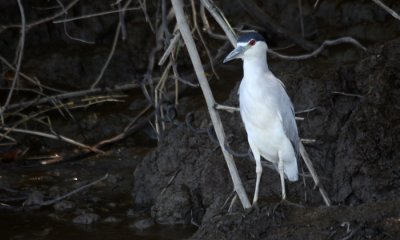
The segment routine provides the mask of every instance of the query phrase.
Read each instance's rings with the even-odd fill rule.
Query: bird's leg
[[[253,207],[256,207],[257,205],[259,189],[259,186],[261,178],[262,172],[261,157],[260,153],[257,148],[250,139],[248,139],[250,147],[253,153],[254,158],[256,163],[256,183],[255,190],[253,198]]]
[[[278,168],[280,176],[281,182],[282,196],[282,200],[286,200],[285,182],[284,177],[284,169],[283,160],[281,156],[280,155],[279,153],[279,157]]]
[[[254,195],[253,200],[253,206],[255,206],[257,204],[259,191],[259,186],[261,178],[262,172],[262,167],[261,162],[260,155],[256,156],[255,155],[256,163],[256,183]]]

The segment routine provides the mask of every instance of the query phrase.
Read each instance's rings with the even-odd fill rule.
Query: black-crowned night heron
[[[298,181],[298,175],[297,158],[300,140],[295,120],[295,115],[292,103],[285,90],[284,84],[269,70],[266,59],[267,51],[268,47],[263,37],[255,31],[242,34],[238,39],[236,48],[224,59],[224,63],[240,57],[243,61],[243,69],[244,75],[239,88],[240,113],[247,133],[249,145],[253,153],[256,163],[256,183],[253,201],[253,205],[257,204],[259,190],[259,186],[262,173],[261,156],[272,163],[280,175],[282,191],[282,200],[286,199],[285,183],[284,180],[285,176],[290,181]]]

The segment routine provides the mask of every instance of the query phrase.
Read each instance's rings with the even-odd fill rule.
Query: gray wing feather
[[[278,103],[279,105],[278,109],[286,136],[288,137],[292,144],[295,151],[296,156],[298,156],[299,150],[299,143],[300,139],[299,138],[297,126],[295,118],[295,114],[293,105],[290,99],[285,90],[285,86],[281,82],[282,86]]]

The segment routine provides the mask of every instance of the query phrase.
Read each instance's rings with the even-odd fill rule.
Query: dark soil
[[[288,183],[288,199],[304,207],[284,205],[274,209],[279,201],[280,185],[278,174],[273,170],[265,168],[261,184],[259,210],[244,211],[237,201],[232,213],[227,212],[232,185],[221,151],[217,145],[211,141],[207,132],[197,133],[184,124],[176,124],[168,130],[156,150],[149,154],[136,169],[133,196],[137,205],[151,207],[151,215],[159,224],[193,223],[201,225],[192,239],[384,239],[389,239],[400,234],[398,222],[399,212],[397,207],[399,202],[400,166],[398,161],[400,114],[400,70],[400,40],[394,40],[382,46],[374,46],[358,63],[318,70],[313,64],[305,63],[303,67],[290,73],[278,74],[287,86],[296,110],[316,109],[301,115],[305,120],[298,123],[302,137],[317,140],[306,147],[335,206],[325,208],[318,191],[313,189],[313,183],[308,177],[296,183]],[[238,113],[231,114],[222,112],[224,127],[234,150],[244,152],[248,149],[241,121]],[[252,196],[255,180],[255,166],[247,157],[236,161],[248,195]],[[207,112],[196,112],[193,125],[204,130],[209,125]],[[237,105],[236,87],[226,105]],[[279,72],[281,66],[277,65],[274,71]],[[284,66],[291,70],[290,65]]]

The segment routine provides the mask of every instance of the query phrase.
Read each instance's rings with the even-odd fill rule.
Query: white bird
[[[295,120],[295,115],[292,103],[285,90],[285,86],[269,69],[267,63],[267,51],[268,47],[263,37],[256,32],[252,31],[241,35],[238,39],[236,48],[224,59],[224,63],[240,57],[243,61],[243,78],[240,85],[239,92],[240,109],[241,117],[247,133],[248,141],[256,162],[256,183],[253,201],[253,205],[257,204],[258,199],[259,187],[262,171],[261,156],[266,160],[271,161],[280,175],[282,191],[282,199],[286,200],[285,181],[285,177],[290,181],[298,181],[298,176],[297,155],[298,157],[300,139],[299,139],[297,126]]]

